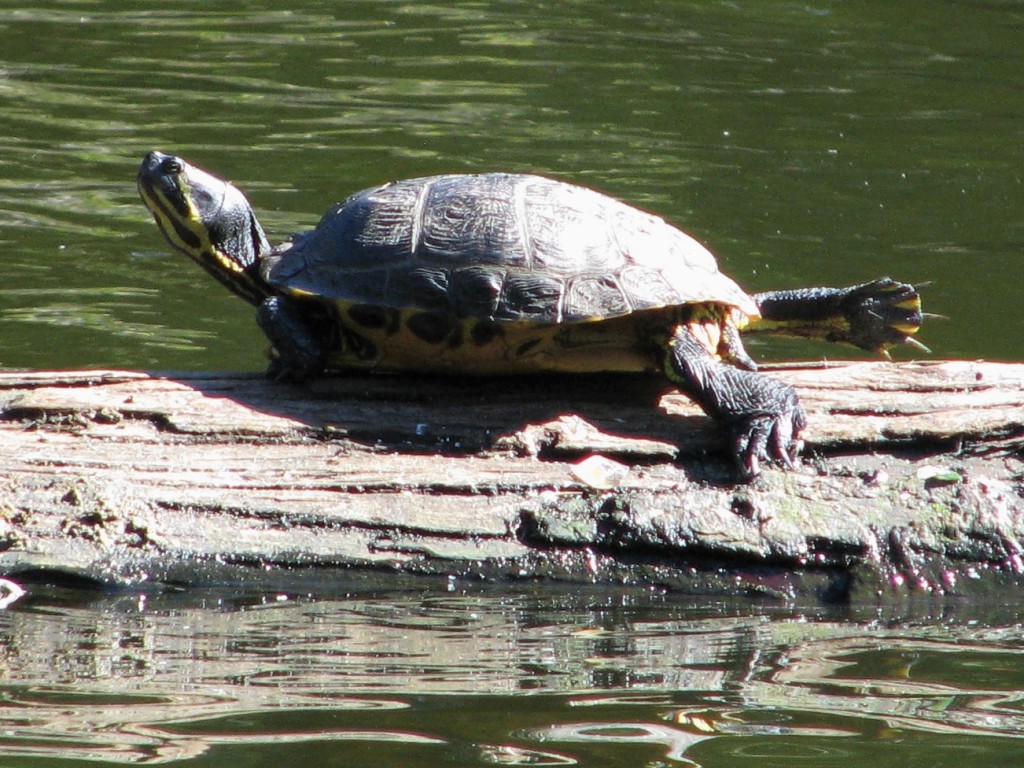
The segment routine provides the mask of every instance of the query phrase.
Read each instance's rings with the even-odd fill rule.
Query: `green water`
[[[165,245],[134,191],[135,167],[149,148],[174,151],[243,187],[275,239],[309,225],[346,193],[389,179],[454,171],[513,170],[540,172],[592,186],[667,217],[711,246],[731,274],[751,289],[859,281],[885,274],[921,284],[930,320],[919,337],[940,358],[1020,359],[1024,325],[1020,310],[1024,148],[1024,4],[1017,2],[853,2],[501,1],[192,2],[84,0],[24,5],[0,2],[0,368],[126,367],[147,369],[260,370],[264,344],[246,307]],[[1019,615],[914,610],[905,616],[818,616],[746,606],[690,605],[651,595],[449,594],[431,584],[419,596],[231,601],[217,595],[174,602],[115,599],[76,604],[29,599],[0,614],[5,665],[0,678],[0,761],[4,765],[88,765],[145,761],[204,765],[494,765],[911,766],[1018,765],[1024,731]],[[751,350],[759,359],[858,355],[801,342],[758,342]]]
[[[925,284],[926,309],[948,319],[930,322],[920,336],[937,357],[1019,359],[1024,326],[1019,309],[1024,94],[1020,3],[674,2],[403,2],[348,0],[344,3],[52,2],[47,8],[0,8],[0,239],[6,275],[0,289],[0,367],[92,367],[260,370],[264,345],[246,308],[165,245],[137,198],[133,175],[143,152],[154,147],[177,152],[244,187],[276,239],[313,224],[327,206],[354,190],[397,177],[485,169],[530,170],[587,184],[664,215],[709,244],[731,274],[750,289],[858,281],[884,274]],[[856,355],[809,344],[756,345],[755,354],[765,358]]]
[[[1024,742],[1024,652],[1019,611],[921,605],[835,614],[682,599],[642,592],[481,591],[454,584],[424,584],[424,592],[388,593],[151,596],[129,595],[79,603],[58,597],[26,599],[0,615],[4,675],[0,685],[0,762],[3,766],[154,764],[201,766],[484,766],[488,765],[683,766],[762,768],[805,766],[1019,766]]]

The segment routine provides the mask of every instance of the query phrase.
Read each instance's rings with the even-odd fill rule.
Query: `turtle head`
[[[259,276],[259,260],[271,250],[266,236],[245,196],[233,185],[191,165],[179,157],[151,150],[143,159],[138,175],[138,191],[168,242],[194,260],[237,295],[256,305],[274,292]]]

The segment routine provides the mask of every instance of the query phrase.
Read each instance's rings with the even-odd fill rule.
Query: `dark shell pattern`
[[[712,254],[698,242],[661,219],[589,189],[537,176],[492,173],[476,175],[448,175],[400,181],[356,193],[328,211],[313,231],[296,235],[263,263],[265,280],[288,293],[320,297],[345,304],[420,310],[459,317],[542,324],[571,323],[613,318],[639,311],[683,304],[715,302],[756,314],[752,301],[732,280],[721,273]]]

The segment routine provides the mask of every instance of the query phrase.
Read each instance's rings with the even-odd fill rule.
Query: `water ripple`
[[[1024,735],[1024,679],[1018,625],[893,626],[750,616],[683,615],[661,604],[589,607],[584,599],[547,604],[520,597],[457,595],[315,601],[278,598],[262,603],[195,605],[115,598],[103,610],[37,605],[29,596],[0,614],[5,679],[0,687],[0,756],[58,756],[119,762],[180,760],[236,745],[371,742],[396,748],[463,750],[462,716],[473,722],[473,753],[491,764],[582,764],[599,744],[625,754],[656,745],[665,759],[698,765],[696,754],[724,750],[742,762],[773,749],[773,754],[833,759],[886,733],[916,734],[918,739],[1013,739]]]

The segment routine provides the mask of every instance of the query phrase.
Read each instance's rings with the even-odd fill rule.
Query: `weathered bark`
[[[268,383],[256,376],[81,371],[0,374],[0,573],[61,572],[110,583],[161,582],[199,583],[238,578],[293,579],[334,568],[371,567],[441,575],[651,583],[682,589],[781,594],[815,590],[836,599],[903,582],[928,590],[962,590],[966,577],[986,573],[1012,577],[1024,567],[1020,539],[1024,531],[1024,364],[948,363],[842,363],[775,368],[770,373],[796,385],[809,414],[803,465],[792,471],[769,468],[753,485],[736,485],[715,428],[689,401],[647,378],[625,377],[455,381],[396,377],[330,378],[304,388]],[[579,459],[596,452],[621,464],[594,468]]]

